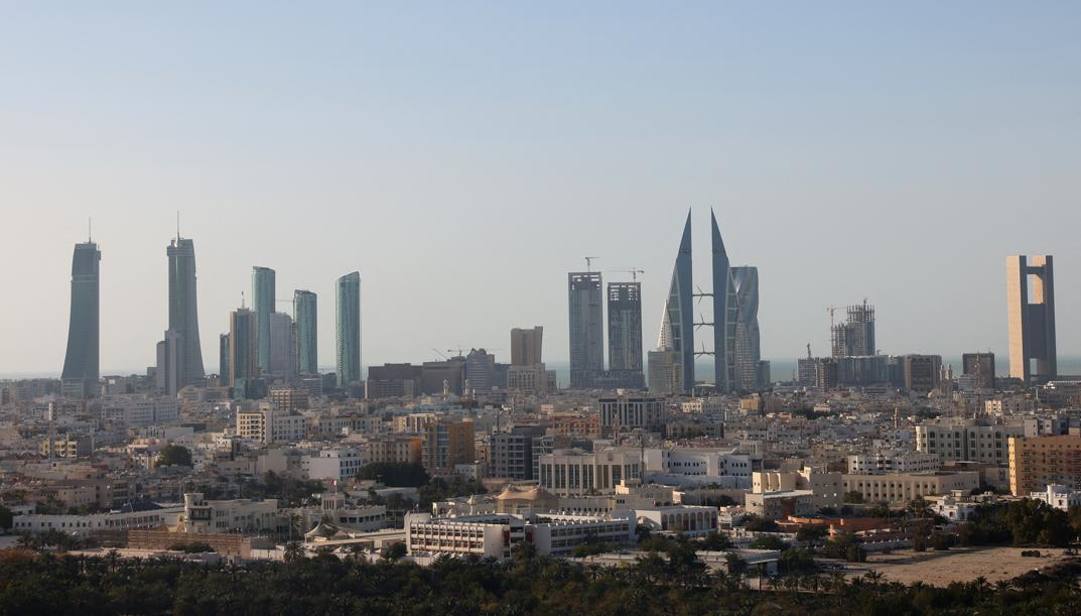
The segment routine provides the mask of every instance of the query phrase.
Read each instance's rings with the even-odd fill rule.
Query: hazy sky
[[[1081,4],[1074,2],[908,2],[580,3],[162,3],[2,3],[0,11],[0,372],[59,372],[65,351],[72,245],[85,239],[88,215],[102,250],[102,370],[138,369],[154,362],[154,346],[166,326],[166,248],[177,209],[197,251],[201,335],[208,371],[217,366],[217,341],[256,264],[276,268],[280,299],[299,286],[320,293],[320,363],[333,364],[333,280],[347,271],[361,271],[365,363],[432,359],[433,350],[485,345],[506,360],[511,326],[545,325],[545,359],[567,358],[566,274],[595,254],[602,270],[644,269],[645,345],[652,348],[686,210],[695,206],[696,280],[708,286],[708,207],[716,208],[732,262],[760,267],[762,355],[780,359],[826,349],[827,305],[870,299],[878,308],[878,344],[885,353],[1005,350],[1004,256],[1013,252],[1055,254],[1059,354],[1081,353]]]

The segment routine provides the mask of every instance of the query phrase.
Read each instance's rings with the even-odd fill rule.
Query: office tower
[[[229,367],[230,347],[230,333],[222,333],[219,337],[219,385],[224,386],[229,385],[230,373]]]
[[[608,324],[609,366],[610,370],[643,371],[643,365],[641,284],[637,282],[608,283]]]
[[[275,313],[276,295],[276,274],[274,270],[266,267],[254,266],[252,273],[252,304],[256,322],[257,364],[259,371],[265,373],[270,373],[270,362],[272,334],[271,329],[271,314]]]
[[[156,386],[159,392],[174,397],[183,386],[183,337],[174,330],[167,330],[164,334],[163,340],[157,344]]]
[[[1055,377],[1057,370],[1053,268],[1052,255],[1035,256],[1015,255],[1006,257],[1010,368],[1010,377],[1026,381],[1035,380],[1043,381]]]
[[[731,274],[728,256],[718,227],[715,215],[711,208],[712,269],[713,287],[714,376],[715,389],[719,392],[727,392],[733,389],[736,379],[735,375],[736,305],[735,288]]]
[[[658,343],[658,351],[674,353],[674,361],[672,368],[673,373],[670,379],[666,379],[667,383],[678,382],[680,388],[675,393],[692,393],[695,382],[694,365],[694,349],[693,292],[691,242],[691,216],[688,212],[674,268],[668,297],[665,303]],[[650,392],[663,392],[667,385],[654,385],[654,354],[650,352]],[[667,370],[667,359],[658,353],[656,361],[664,363]],[[661,372],[657,372],[657,379],[661,378]]]
[[[296,376],[296,346],[294,324],[292,318],[287,314],[273,311],[270,315],[270,362],[268,368],[268,374],[291,382]]]
[[[759,283],[757,267],[748,266],[731,267],[731,277],[734,285],[736,310],[734,339],[735,357],[735,388],[744,391],[752,391],[764,387],[767,383],[763,382],[760,352],[760,335],[758,321]]]
[[[591,388],[594,376],[604,371],[602,281],[600,272],[573,272],[568,274],[569,309],[570,379],[572,388]]]
[[[243,390],[249,381],[257,377],[258,371],[256,362],[257,348],[256,340],[257,336],[254,313],[246,308],[240,308],[230,313],[229,354],[229,373],[228,384],[238,390],[234,395],[241,398],[244,394]]]
[[[936,355],[906,355],[902,357],[904,389],[911,392],[927,393],[938,387],[942,372],[942,364],[941,357]]]
[[[338,386],[343,388],[361,381],[361,354],[360,273],[355,271],[338,278],[336,285],[336,359]]]
[[[684,392],[683,384],[680,379],[683,373],[679,363],[681,359],[679,353],[666,350],[648,351],[648,386],[650,394],[661,395],[670,395]]]
[[[70,318],[66,353],[62,373],[62,393],[67,396],[81,398],[94,396],[99,377],[99,281],[101,253],[94,242],[75,244],[72,263]]]
[[[994,353],[988,352],[979,352],[975,353],[964,353],[962,356],[962,371],[964,375],[970,375],[975,377],[975,387],[982,389],[994,389],[995,381],[995,357]]]
[[[495,384],[495,357],[483,349],[471,349],[466,357],[465,376],[469,383],[469,389],[478,394],[491,391]]]
[[[318,374],[317,319],[317,297],[315,293],[305,290],[295,290],[294,295],[294,315],[296,331],[297,369],[300,374]]]
[[[846,320],[839,324],[831,324],[832,352],[833,357],[871,356],[876,354],[875,327],[875,308],[864,300],[862,304],[848,306]]]
[[[511,330],[511,365],[528,366],[542,363],[542,349],[543,329],[541,325],[529,329],[515,328]]]
[[[183,239],[178,235],[167,248],[169,275],[169,329],[179,337],[178,373],[180,386],[204,384],[205,376],[199,336],[197,308],[197,282],[193,241],[189,239]]]

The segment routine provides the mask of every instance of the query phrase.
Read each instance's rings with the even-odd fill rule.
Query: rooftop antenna
[[[178,241],[178,244],[181,238],[180,231],[180,212],[181,211],[177,210],[176,215],[176,228],[177,232],[176,236]]]
[[[241,305],[241,309],[242,309],[246,308],[245,303],[245,296],[244,291],[241,291],[241,298],[242,300]]]
[[[587,265],[587,273],[591,272],[591,264],[593,260],[599,259],[599,257],[591,256],[587,256],[583,258],[585,258]]]
[[[92,243],[92,217],[88,217],[88,243]]]

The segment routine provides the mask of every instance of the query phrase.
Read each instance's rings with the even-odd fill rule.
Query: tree
[[[751,541],[750,545],[748,546],[754,549],[775,550],[785,550],[789,545],[777,535],[760,535]]]
[[[377,480],[387,486],[394,487],[419,487],[429,483],[429,475],[422,465],[418,464],[394,463],[370,463],[363,466],[357,472],[357,478],[364,480]]]
[[[163,448],[160,453],[157,462],[158,466],[183,466],[192,467],[192,458],[191,453],[186,447],[170,444]]]
[[[0,504],[0,530],[5,531],[10,530],[13,526],[13,514],[11,510]]]
[[[405,543],[401,542],[396,542],[384,547],[381,551],[382,558],[391,561],[396,561],[403,557],[407,554],[407,547]]]
[[[728,536],[715,531],[713,531],[703,538],[700,543],[700,547],[702,550],[713,551],[723,551],[729,549],[731,546],[731,542]]]
[[[849,503],[860,504],[864,503],[864,499],[862,493],[857,491],[850,491],[844,494],[844,502]]]

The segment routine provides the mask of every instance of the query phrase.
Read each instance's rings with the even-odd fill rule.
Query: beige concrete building
[[[1055,376],[1057,372],[1053,268],[1052,255],[1031,256],[1013,255],[1006,259],[1009,354],[1010,364],[1009,375],[1027,382],[1033,379],[1046,380]]]
[[[964,471],[955,473],[936,472],[932,473],[900,473],[875,475],[865,474],[847,474],[842,477],[843,489],[844,493],[856,492],[861,494],[865,502],[878,502],[901,503],[920,497],[946,494],[956,490],[968,492],[980,486],[979,472]]]
[[[1027,495],[1032,492],[1043,491],[1049,484],[1056,484],[1075,489],[1081,489],[1081,435],[1061,435],[1030,438],[1009,438],[1010,489],[1012,494],[1019,496]]]

